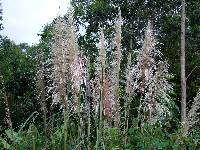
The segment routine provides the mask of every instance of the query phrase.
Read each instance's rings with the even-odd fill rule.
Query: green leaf
[[[11,145],[6,142],[8,141],[6,141],[2,138],[0,136],[0,146],[3,145],[3,148],[6,149],[10,149],[11,147]]]
[[[6,134],[9,139],[14,142],[17,143],[23,139],[18,135],[19,134],[15,132],[11,129],[9,129],[5,131]]]

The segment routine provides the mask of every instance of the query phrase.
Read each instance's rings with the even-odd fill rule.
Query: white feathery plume
[[[113,54],[114,59],[113,60],[112,67],[109,73],[109,94],[110,100],[112,104],[112,110],[114,118],[115,125],[118,126],[120,122],[120,112],[119,95],[119,75],[120,71],[121,53],[121,28],[122,22],[121,11],[119,7],[118,14],[118,15],[115,22],[115,31],[114,40],[115,50]]]
[[[137,92],[141,93],[141,103],[139,112],[142,110],[148,114],[147,116],[143,116],[145,120],[153,124],[157,121],[159,121],[163,120],[166,116],[170,115],[169,107],[168,107],[170,103],[170,99],[169,92],[170,94],[173,90],[172,85],[171,86],[167,80],[168,77],[172,77],[168,74],[168,66],[167,62],[159,61],[155,60],[157,59],[161,59],[161,52],[155,48],[155,40],[153,36],[153,32],[150,21],[149,20],[148,25],[145,34],[144,42],[143,43],[143,47],[140,51],[137,57],[137,62],[133,67],[131,72],[132,74],[131,76],[133,92]]]

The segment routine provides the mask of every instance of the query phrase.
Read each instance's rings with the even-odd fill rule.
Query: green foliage
[[[27,53],[29,47],[27,44],[23,44],[17,45],[16,44],[5,37],[1,37],[0,40],[0,70],[1,82],[2,86],[0,90],[4,93],[6,94],[8,100],[8,104],[11,111],[11,118],[13,122],[13,127],[19,128],[20,124],[20,123],[24,122],[32,112],[38,108],[34,98],[34,93],[32,92],[34,88],[33,84],[34,72],[34,64]],[[1,109],[0,114],[0,121],[3,125],[4,124],[5,116],[5,110],[4,99],[1,94],[0,101],[1,105],[0,106]],[[0,130],[3,129],[5,128],[1,128]],[[2,126],[6,127],[5,125]]]
[[[181,143],[183,144],[176,144],[179,137],[179,135],[178,133],[174,133],[170,134],[163,128],[158,126],[152,126],[145,124],[142,129],[136,128],[130,128],[129,131],[129,140],[128,149],[148,150],[161,149],[165,150],[169,149],[178,150],[186,149],[188,148],[192,150],[197,148],[195,143],[192,142],[194,141],[190,138],[181,139]]]
[[[123,134],[119,133],[122,132],[117,128],[109,128],[105,129],[103,138],[103,142],[100,149],[117,150],[125,149],[130,150],[150,150],[159,149],[166,150],[170,149],[177,150],[187,150],[185,149],[193,150],[197,149],[197,140],[193,140],[191,137],[185,138],[180,138],[178,133],[168,133],[166,128],[158,126],[152,126],[145,124],[141,129],[137,127],[133,127],[129,129],[128,134],[128,143],[125,148],[123,141]],[[2,148],[10,150],[14,148],[18,150],[27,149],[41,149],[45,148],[45,144],[46,142],[46,149],[64,149],[64,129],[63,124],[59,127],[52,128],[52,134],[46,139],[43,135],[43,133],[38,131],[34,125],[30,125],[27,131],[16,132],[11,129],[5,131],[6,135],[6,139],[0,138],[0,148]],[[86,146],[84,142],[76,143],[77,138],[74,142],[70,139],[67,140],[72,141],[67,144],[69,149],[77,149],[82,148],[86,149],[87,145]],[[95,150],[95,144],[92,146]],[[199,139],[197,136],[197,134],[195,139]],[[73,137],[68,136],[72,139]],[[178,139],[178,144],[176,144]]]
[[[105,132],[105,143],[106,149],[117,150],[124,149],[123,141],[122,138],[123,140],[123,135],[119,132],[122,132],[117,128],[107,128]]]
[[[27,131],[24,131],[16,133],[16,132],[11,129],[9,129],[5,131],[7,139],[8,142],[7,142],[1,138],[1,144],[5,146],[3,147],[6,149],[13,149],[15,148],[20,150],[25,149],[41,149],[42,147],[42,140],[37,129],[34,125],[31,125]],[[12,144],[7,144],[10,143]]]

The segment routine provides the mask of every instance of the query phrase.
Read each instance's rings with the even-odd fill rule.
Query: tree
[[[6,107],[10,109],[10,114],[12,122],[13,128],[18,128],[22,122],[24,122],[30,115],[32,113],[36,110],[37,110],[37,103],[34,108],[33,105],[35,102],[33,90],[33,81],[32,83],[33,78],[34,64],[29,57],[26,52],[13,42],[7,38],[6,37],[2,37],[1,39],[0,37],[0,67],[1,85],[3,82],[3,87],[0,89],[3,89],[4,97],[1,97],[0,100],[1,103],[5,101],[6,99],[6,105],[1,105],[2,107],[2,111],[0,117],[1,123],[5,122],[4,121],[5,114],[4,112]]]
[[[181,120],[182,126],[184,126],[186,122],[186,85],[185,68],[185,19],[186,15],[185,10],[185,0],[182,0],[182,5],[181,22],[181,59],[180,57],[181,61]]]

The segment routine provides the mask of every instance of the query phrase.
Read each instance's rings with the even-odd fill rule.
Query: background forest
[[[199,118],[200,96],[200,75],[200,0],[183,1],[177,0],[85,0],[71,0],[72,7],[66,11],[66,15],[57,17],[49,24],[44,27],[40,36],[40,42],[32,46],[25,43],[16,44],[7,37],[0,36],[0,149],[15,149],[19,150],[30,149],[37,150],[41,149],[88,150],[96,149],[101,150],[142,149],[146,150],[155,149],[173,149],[177,150],[188,149],[200,149],[200,123]],[[0,29],[3,30],[3,24]]]

